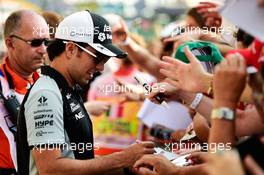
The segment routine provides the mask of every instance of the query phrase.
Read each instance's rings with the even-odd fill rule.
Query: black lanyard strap
[[[10,89],[14,89],[14,84],[12,78],[12,77],[9,72],[8,72],[6,68],[6,64],[3,64],[4,73],[5,73],[8,83]]]

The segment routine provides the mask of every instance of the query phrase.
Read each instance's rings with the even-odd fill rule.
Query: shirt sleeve
[[[60,144],[65,143],[64,123],[63,120],[63,103],[62,99],[61,94],[57,94],[56,92],[49,90],[41,90],[29,95],[26,103],[25,104],[25,113],[24,111],[26,121],[27,131],[27,139],[30,147],[34,146],[34,147],[38,146],[54,144]]]

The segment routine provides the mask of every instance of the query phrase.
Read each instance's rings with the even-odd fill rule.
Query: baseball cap
[[[98,15],[87,10],[88,11],[80,11],[72,14],[63,19],[58,26],[55,34],[55,38],[58,39],[69,41],[86,43],[97,51],[107,56],[112,57],[123,58],[127,57],[127,53],[123,51],[114,45],[112,43],[112,34],[110,26],[106,19]]]
[[[255,39],[252,45],[248,48],[242,49],[238,49],[230,51],[226,54],[226,58],[231,54],[238,53],[244,57],[246,62],[247,66],[253,66],[259,70],[260,70],[264,60],[264,43],[259,40]]]
[[[192,53],[197,57],[199,61],[206,62],[211,62],[215,64],[218,64],[223,58],[218,48],[213,43],[202,41],[194,41],[196,42],[191,41],[189,42],[187,42],[179,46],[176,53],[174,57],[186,63],[189,63],[189,61],[184,52],[184,47],[187,46],[188,46]]]

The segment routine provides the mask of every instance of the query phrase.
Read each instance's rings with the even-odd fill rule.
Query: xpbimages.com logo
[[[111,31],[111,27],[107,25],[104,25],[102,29],[100,30],[101,29],[97,26],[92,27],[88,26],[68,27],[57,27],[49,26],[48,24],[48,28],[33,26],[33,36],[40,36],[40,37],[48,33],[52,35],[53,35],[57,32],[58,33],[60,33],[60,35],[75,37],[91,37],[95,35],[97,36],[99,40],[103,42],[106,39],[112,39]]]
[[[49,141],[47,143],[43,144],[34,144],[33,146],[33,150],[38,150],[41,154],[43,151],[50,150],[62,150],[77,151],[79,153],[85,153],[83,152],[88,151],[94,150],[96,151],[100,149],[99,143],[93,143],[95,144],[89,143],[53,143]]]
[[[147,85],[144,87],[143,87],[140,85],[133,85],[133,87],[130,86],[132,85],[119,85],[118,83],[114,82],[113,83],[104,85],[98,85],[97,88],[98,89],[100,94],[103,95],[109,95],[114,93],[115,94],[131,93],[135,93],[139,92],[140,93],[144,93],[145,95],[149,95],[151,92],[156,93],[154,92],[158,92],[162,93],[165,92],[165,84],[161,84]]]
[[[225,35],[231,35],[235,32],[234,31],[232,27],[224,27],[226,28],[220,27],[201,27],[203,28],[198,27],[188,26],[189,27],[184,26],[180,26],[176,28],[175,28],[171,34],[171,37],[175,37],[179,35],[186,34],[191,35],[189,36],[196,35],[206,35],[210,34],[211,37],[216,37],[220,35],[218,34]]]
[[[173,152],[180,150],[188,150],[199,151],[201,150],[206,151],[210,151],[211,153],[215,153],[219,151],[229,151],[233,148],[230,146],[233,144],[229,143],[206,143],[200,144],[202,143],[188,142],[179,142],[175,143],[165,143],[164,146],[164,150],[168,151]]]

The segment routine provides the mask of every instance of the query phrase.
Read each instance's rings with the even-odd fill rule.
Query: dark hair
[[[65,48],[65,44],[66,43],[62,42],[67,40],[56,39],[52,41],[51,41],[48,46],[47,49],[48,56],[51,62],[52,61],[53,61],[55,57],[59,56],[60,55],[64,52]],[[83,47],[87,47],[88,45],[87,43],[75,42],[78,44],[82,46]],[[80,51],[84,51],[83,50],[78,47],[79,52]]]
[[[196,21],[200,28],[204,27],[205,25],[205,20],[200,13],[199,14],[196,8],[191,8],[187,13],[188,16],[190,16]]]
[[[252,38],[252,36],[241,29],[239,29],[237,33],[237,41],[241,41],[245,47],[247,47],[253,42],[254,38],[253,36]]]

